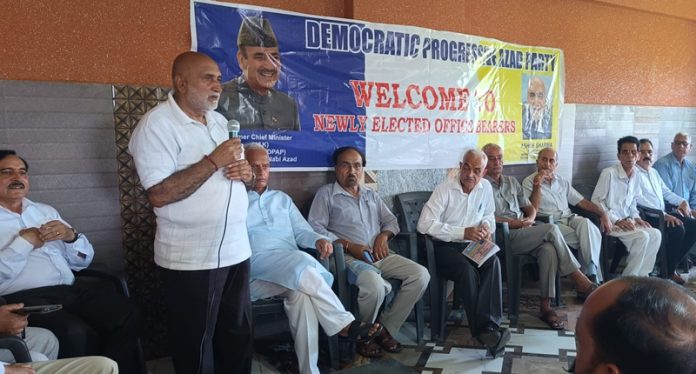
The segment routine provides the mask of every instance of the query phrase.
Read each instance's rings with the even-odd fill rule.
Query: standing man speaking
[[[167,100],[145,114],[132,135],[129,146],[137,171],[157,218],[157,231],[154,246],[154,261],[161,270],[165,303],[168,315],[170,350],[177,373],[249,373],[251,369],[251,311],[248,285],[250,249],[246,230],[247,196],[243,181],[251,181],[252,173],[247,161],[242,158],[243,150],[239,138],[228,139],[225,117],[215,112],[221,92],[221,74],[216,63],[208,56],[195,52],[186,52],[176,57],[172,68],[173,90]]]

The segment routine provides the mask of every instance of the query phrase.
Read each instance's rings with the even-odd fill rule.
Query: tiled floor
[[[543,322],[537,318],[536,306],[534,297],[530,295],[527,305],[521,305],[521,314],[517,325],[511,327],[512,336],[504,357],[493,359],[486,357],[485,351],[470,335],[467,327],[454,322],[449,322],[446,340],[441,345],[428,340],[430,331],[426,328],[425,334],[426,343],[418,346],[415,340],[415,325],[407,322],[397,336],[404,346],[404,350],[397,354],[385,355],[386,359],[393,359],[422,373],[443,374],[455,374],[504,373],[519,374],[528,373],[539,374],[564,373],[570,359],[575,356],[574,329],[582,304],[575,298],[571,285],[563,284],[564,305],[559,308],[557,313],[567,315],[568,325],[566,331],[550,331]],[[270,362],[274,361],[268,357],[257,354],[254,359],[252,372],[256,374],[283,373]],[[174,374],[169,358],[147,362],[151,374]],[[356,354],[356,361],[349,367],[358,367],[370,364],[370,360]],[[696,289],[696,268],[691,268],[690,287]],[[528,289],[522,292],[531,295],[537,291]]]

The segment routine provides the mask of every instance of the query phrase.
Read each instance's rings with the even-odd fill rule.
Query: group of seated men
[[[506,222],[510,228],[510,254],[530,254],[538,259],[541,294],[541,317],[551,328],[562,329],[567,326],[551,307],[550,300],[556,295],[555,280],[557,275],[570,277],[582,297],[588,296],[602,279],[599,258],[601,247],[601,231],[587,218],[571,214],[568,204],[577,205],[600,216],[602,230],[625,242],[629,256],[622,275],[647,276],[653,269],[661,238],[659,231],[640,219],[635,205],[638,198],[649,199],[649,193],[640,193],[640,174],[634,166],[637,160],[638,139],[627,137],[619,140],[619,158],[622,162],[603,171],[592,202],[585,199],[563,178],[554,172],[558,164],[556,151],[548,147],[539,153],[536,172],[519,183],[515,178],[502,175],[503,163],[502,149],[494,144],[486,144],[482,150],[468,150],[461,161],[458,179],[448,179],[435,188],[420,217],[417,230],[438,239],[435,255],[439,275],[452,280],[463,299],[471,332],[494,356],[500,353],[510,338],[509,330],[500,327],[502,316],[502,286],[499,260],[495,255],[479,267],[461,254],[461,243],[489,238],[497,222]],[[427,271],[421,266],[390,251],[386,243],[399,231],[396,219],[376,193],[360,183],[366,160],[360,151],[351,147],[340,148],[333,154],[336,182],[318,189],[312,204],[307,225],[287,195],[267,189],[270,168],[267,151],[259,144],[249,144],[245,153],[256,177],[254,188],[249,193],[249,214],[247,223],[252,251],[251,263],[252,299],[285,293],[278,285],[299,291],[307,300],[295,303],[288,300],[302,299],[299,295],[287,296],[286,304],[296,305],[304,314],[300,325],[306,329],[317,325],[315,314],[326,331],[334,331],[352,319],[335,298],[331,304],[332,313],[346,316],[346,321],[329,330],[313,297],[302,285],[302,280],[321,266],[304,254],[298,253],[297,246],[316,247],[323,257],[331,243],[343,245],[349,270],[358,275],[355,284],[359,289],[359,313],[365,322],[381,321],[383,332],[372,343],[358,349],[361,354],[373,357],[381,354],[380,347],[391,352],[399,351],[401,345],[389,334],[397,332],[416,301],[420,298],[429,279]],[[681,213],[679,221],[667,214],[670,227],[676,234],[669,233],[669,259],[671,272],[693,244],[693,240],[685,241],[682,220],[688,225],[692,220],[690,210],[684,210],[684,201],[669,195]],[[401,279],[402,287],[393,303],[378,317],[379,308],[391,287],[384,279]],[[619,189],[625,185],[607,180],[612,172],[627,175],[629,189]],[[640,148],[644,156],[640,164],[648,174],[651,158],[646,141]],[[553,217],[555,224],[534,223],[537,213]],[[296,342],[309,336],[315,341],[315,330],[309,335],[293,326]],[[571,247],[579,249],[582,265],[572,255]],[[298,318],[296,310],[288,313],[291,323]],[[295,250],[298,261],[294,261],[286,249]],[[372,259],[365,259],[365,251],[371,253]],[[286,252],[282,255],[276,252],[280,247]],[[325,292],[334,297],[327,285]],[[316,285],[322,279],[314,275]]]
[[[175,367],[182,372],[244,372],[248,371],[247,299],[264,297],[283,296],[302,373],[317,372],[317,327],[320,323],[327,334],[358,338],[358,353],[372,357],[401,350],[401,345],[394,337],[429,283],[430,275],[424,267],[393,252],[387,243],[400,231],[396,219],[375,191],[361,184],[366,158],[356,147],[337,148],[333,156],[336,182],[318,189],[306,222],[287,195],[267,188],[270,165],[267,151],[259,145],[247,145],[245,152],[238,139],[227,139],[215,110],[220,89],[220,71],[209,57],[190,52],[178,56],[173,68],[174,90],[167,102],[145,115],[129,144],[141,179],[159,218],[154,260],[162,267],[166,299],[170,299],[170,329]],[[511,254],[530,254],[538,259],[541,294],[541,317],[551,328],[563,329],[566,325],[550,306],[557,275],[570,277],[579,293],[588,296],[603,278],[599,263],[599,229],[587,220],[569,213],[568,202],[600,215],[601,229],[625,242],[629,255],[624,275],[646,276],[653,268],[661,234],[637,216],[636,197],[649,198],[636,177],[642,175],[635,166],[639,149],[652,191],[677,206],[676,219],[668,218],[678,244],[669,243],[680,251],[670,260],[672,272],[685,252],[686,239],[692,231],[682,227],[691,224],[694,206],[666,193],[680,186],[672,179],[663,185],[653,177],[651,145],[626,136],[617,142],[620,164],[604,169],[590,203],[555,172],[558,154],[551,148],[540,151],[537,172],[520,182],[503,174],[503,149],[494,143],[464,152],[457,179],[448,179],[436,188],[417,222],[419,231],[439,239],[436,258],[439,273],[453,281],[463,300],[472,334],[494,357],[502,352],[511,335],[502,325],[502,289],[499,259],[495,255],[478,268],[460,253],[460,243],[489,238],[500,221],[511,228]],[[32,325],[49,327],[61,342],[71,340],[70,331],[61,330],[63,320],[71,319],[101,338],[101,352],[117,360],[123,372],[136,372],[122,350],[136,335],[137,315],[128,302],[108,293],[98,294],[75,285],[72,271],[88,266],[94,253],[86,238],[62,220],[54,208],[26,199],[29,186],[27,162],[8,150],[0,158],[0,229],[7,233],[2,248],[2,294],[10,303],[63,304],[63,311],[31,318]],[[346,253],[346,264],[358,293],[358,319],[345,310],[330,288],[332,277],[317,261],[297,248],[314,247],[323,259],[339,244]],[[690,148],[689,137],[678,133],[665,170],[683,185],[694,170],[684,157]],[[229,214],[230,201],[239,201],[238,180],[253,181],[244,196],[248,205]],[[398,279],[402,283],[392,302],[381,309],[392,286],[386,279]],[[241,219],[245,229],[227,233],[227,219]],[[537,213],[553,216],[557,224],[534,224]],[[27,322],[25,317],[4,331],[14,333]],[[581,263],[570,252],[569,245],[579,250]],[[167,143],[184,142],[188,147],[170,148]],[[6,366],[7,371],[27,369],[21,366]],[[222,236],[210,234],[212,223]],[[20,304],[12,304],[0,310],[11,311]],[[218,221],[218,210],[225,216],[224,224]],[[678,191],[696,191],[692,184]],[[158,147],[174,153],[156,154]],[[234,361],[232,354],[247,358]],[[211,196],[221,196],[222,205]]]
[[[586,200],[556,173],[557,153],[548,147],[540,152],[537,164],[538,171],[519,183],[515,178],[502,175],[503,158],[502,149],[494,144],[487,144],[480,150],[466,150],[460,166],[458,179],[448,179],[435,188],[420,217],[418,230],[437,239],[435,257],[440,275],[453,281],[463,299],[470,330],[494,357],[502,352],[510,337],[509,331],[502,327],[502,286],[499,260],[495,255],[479,267],[461,254],[462,243],[489,238],[498,221],[510,225],[510,247],[507,254],[530,254],[538,259],[541,293],[541,317],[552,329],[566,328],[564,321],[551,309],[550,300],[555,294],[555,276],[570,276],[579,294],[585,297],[594,291],[603,277],[598,261],[602,235],[589,219],[571,214],[568,204],[577,205],[598,215],[603,231],[624,241],[630,255],[623,275],[647,276],[653,267],[661,233],[639,219],[636,208],[639,191],[618,191],[611,185],[595,193],[594,202]],[[382,334],[359,348],[359,353],[371,357],[381,356],[381,349],[396,353],[401,347],[392,335],[398,331],[415,303],[421,297],[430,277],[425,268],[392,252],[386,243],[399,231],[396,219],[374,191],[360,183],[366,161],[364,155],[353,147],[338,148],[333,155],[336,182],[323,186],[317,191],[309,213],[308,224],[286,194],[268,189],[270,164],[267,151],[259,143],[246,145],[246,157],[256,176],[249,198],[247,227],[252,250],[251,263],[251,299],[280,295],[284,297],[302,373],[316,369],[316,327],[319,322],[330,336],[349,325],[354,316],[345,311],[330,289],[331,275],[297,247],[316,247],[322,258],[331,253],[331,243],[341,245],[346,254],[348,270],[356,274],[360,319],[369,323],[380,321]],[[632,176],[637,153],[632,151],[633,164],[625,155],[624,147],[637,148],[631,137],[619,140],[620,169]],[[379,316],[378,311],[391,287],[385,279],[401,279],[402,285],[394,301]],[[634,222],[634,226],[623,226],[621,204],[609,200],[601,193],[625,196],[629,210],[623,221]],[[534,223],[537,212],[554,217],[556,224]],[[581,252],[582,266],[573,256],[568,243]],[[673,256],[676,263],[686,254],[680,246],[678,255]],[[602,173],[601,183],[614,168],[610,167]],[[692,219],[688,210],[682,218],[686,222]],[[693,243],[679,242],[688,249]],[[365,258],[365,251],[373,258]]]

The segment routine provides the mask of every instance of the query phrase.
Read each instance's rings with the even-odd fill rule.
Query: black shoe
[[[508,328],[499,328],[494,331],[487,331],[479,334],[476,338],[479,342],[487,348],[487,354],[495,358],[502,353],[504,353],[505,345],[511,340],[511,335]]]

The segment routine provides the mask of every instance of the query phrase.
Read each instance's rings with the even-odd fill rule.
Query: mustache
[[[651,158],[647,157],[642,159],[644,160],[642,161],[651,161]]]
[[[26,187],[24,183],[17,181],[13,182],[11,182],[8,186],[9,188],[18,187],[24,188]]]

